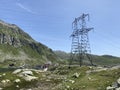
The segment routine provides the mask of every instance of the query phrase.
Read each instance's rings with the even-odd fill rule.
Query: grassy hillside
[[[25,64],[25,63],[32,66],[37,64],[37,65],[50,62],[55,63],[56,63],[58,59],[57,57],[51,49],[44,45],[32,39],[30,35],[29,35],[17,26],[14,24],[9,24],[0,20],[0,61],[2,64],[0,66],[8,67],[8,65],[13,63],[14,64],[17,66],[19,66]]]
[[[113,56],[109,55],[95,56],[94,54],[93,58],[93,62],[99,65],[120,65],[120,58],[118,57]]]
[[[111,66],[116,65],[120,65],[120,58],[118,57],[113,56],[109,55],[104,55],[100,56],[96,55],[92,55],[92,59],[94,64],[99,65],[105,65],[103,66],[107,65]],[[63,51],[61,51],[57,50],[59,51],[54,51],[57,56],[62,59],[67,63],[65,64],[68,64],[70,59],[70,53],[67,53]],[[84,60],[85,63],[89,63],[88,59],[86,57]],[[76,63],[76,61],[73,62]],[[77,63],[78,63],[78,62],[77,61]]]

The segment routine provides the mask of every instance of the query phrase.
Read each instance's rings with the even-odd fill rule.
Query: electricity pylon
[[[72,40],[71,50],[70,61],[70,65],[71,65],[73,61],[79,61],[80,67],[83,63],[83,61],[86,57],[90,62],[92,66],[93,65],[91,55],[91,51],[89,41],[88,32],[92,30],[94,28],[87,28],[86,24],[86,20],[90,21],[89,20],[89,14],[85,14],[83,13],[80,17],[76,18],[75,19],[72,24],[73,33],[71,34]]]

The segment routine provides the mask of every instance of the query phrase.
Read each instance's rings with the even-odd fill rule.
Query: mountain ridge
[[[100,65],[107,66],[105,65],[109,66],[120,65],[120,57],[109,55],[90,55],[92,56],[92,60],[95,65]],[[63,59],[66,64],[68,64],[70,59],[70,53],[66,53],[66,52],[59,50],[57,50],[53,52],[60,58]],[[86,59],[86,57],[84,61],[86,62],[86,60],[88,64],[90,62],[87,60]],[[76,62],[75,61],[75,63],[76,63]]]

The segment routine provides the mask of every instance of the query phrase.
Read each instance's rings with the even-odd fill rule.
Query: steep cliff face
[[[51,49],[42,44],[37,42],[30,37],[32,36],[30,36],[22,30],[17,26],[13,24],[9,24],[4,22],[0,20],[0,61],[3,62],[12,62],[10,61],[17,63],[26,62],[32,64],[39,64],[49,62],[55,62],[57,59],[56,55],[55,55]]]

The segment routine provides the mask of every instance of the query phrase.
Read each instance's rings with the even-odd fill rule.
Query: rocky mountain
[[[30,65],[34,65],[38,64],[47,63],[49,62],[50,63],[56,62],[58,58],[57,57],[51,49],[44,45],[32,39],[30,35],[29,35],[20,28],[14,24],[9,24],[5,22],[0,20],[0,67],[7,67],[8,65],[13,63],[15,66],[19,66],[25,64],[25,63]]]

